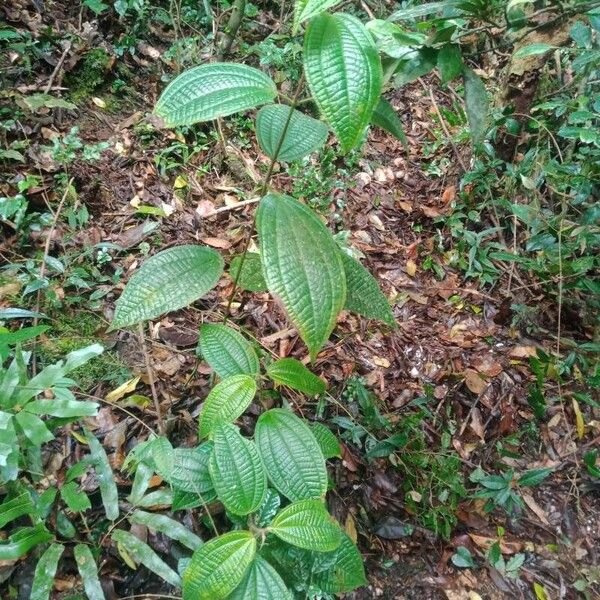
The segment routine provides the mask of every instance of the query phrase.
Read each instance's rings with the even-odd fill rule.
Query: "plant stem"
[[[231,15],[226,26],[224,36],[218,50],[217,57],[218,60],[222,60],[230,51],[237,32],[240,27],[245,12],[246,0],[235,0],[233,4]]]
[[[280,137],[271,160],[267,171],[259,190],[259,196],[262,197],[266,192],[278,157],[287,133],[304,81],[304,76],[303,74],[298,83],[290,105],[290,109]],[[224,325],[230,317],[231,306],[237,290],[240,276],[243,268],[250,244],[255,226],[255,214],[252,223],[252,224],[246,236],[239,266],[233,281],[233,288],[229,296],[223,320]]]
[[[139,323],[139,332],[140,342],[142,349],[147,373],[151,390],[155,410],[157,417],[158,429],[161,435],[165,435],[165,428],[161,410],[160,404],[155,385],[154,376],[150,360],[150,357],[146,345],[144,333],[144,327],[143,323]]]

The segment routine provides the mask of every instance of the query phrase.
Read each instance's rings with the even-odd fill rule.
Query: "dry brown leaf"
[[[227,249],[231,248],[231,242],[227,240],[221,238],[211,237],[200,238],[202,242],[209,246],[222,249]]]
[[[406,261],[406,267],[405,265],[406,272],[409,276],[413,277],[416,273],[417,269],[417,266],[415,262],[411,259],[410,259]]]
[[[537,349],[535,346],[527,345],[520,345],[515,347],[510,351],[509,356],[513,358],[524,358],[533,357],[537,356]]]
[[[482,393],[487,387],[487,382],[473,369],[466,369],[464,373],[465,383],[470,391],[478,395]]]
[[[356,545],[357,541],[357,532],[354,520],[352,515],[349,511],[345,521],[344,528],[347,534],[350,538]]]
[[[530,494],[522,492],[521,495],[522,498],[526,504],[534,513],[538,517],[542,523],[546,525],[550,525],[545,512]]]

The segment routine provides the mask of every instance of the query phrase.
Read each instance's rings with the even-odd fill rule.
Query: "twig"
[[[230,206],[225,206],[215,209],[211,212],[203,216],[206,217],[211,217],[217,214],[239,209],[249,205],[254,204],[260,201],[261,199],[260,197],[257,197],[245,200],[244,200]]]
[[[52,87],[54,81],[64,62],[66,58],[67,54],[71,48],[71,41],[67,40],[62,54],[45,87],[44,88],[43,93],[46,94],[49,92]]]
[[[157,416],[157,420],[159,432],[164,436],[165,430],[164,423],[157,393],[155,385],[153,372],[148,351],[147,350],[144,334],[143,325],[141,322],[139,325],[139,332],[140,342],[142,349],[147,373],[151,390],[154,405]]]

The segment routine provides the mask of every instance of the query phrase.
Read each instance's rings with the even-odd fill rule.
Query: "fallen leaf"
[[[201,239],[201,241],[209,246],[222,249],[227,249],[231,248],[231,242],[228,241],[221,238],[211,237],[206,237]]]
[[[585,436],[585,423],[583,415],[580,409],[578,401],[574,397],[572,400],[573,409],[575,414],[576,427],[578,438],[581,439]]]
[[[524,358],[533,357],[537,356],[537,349],[535,346],[527,345],[521,345],[515,347],[510,351],[509,356],[513,358]]]
[[[390,361],[387,359],[382,357],[374,356],[373,357],[373,361],[377,366],[381,367],[386,368],[390,367]]]
[[[412,277],[416,274],[417,269],[417,265],[414,261],[410,259],[406,261],[406,265],[405,269],[407,274]]]
[[[443,204],[448,204],[454,200],[456,196],[456,187],[453,185],[446,187],[442,195],[441,201],[442,199]]]
[[[545,512],[539,505],[535,500],[531,494],[522,492],[521,496],[525,503],[540,520],[544,525],[550,525]]]
[[[357,532],[354,520],[352,515],[349,511],[345,521],[344,528],[347,534],[350,538],[356,545],[357,541]]]
[[[97,106],[102,109],[105,109],[107,105],[106,106],[106,102],[102,99],[98,97],[93,97],[92,100],[93,103]]]
[[[134,391],[140,381],[140,377],[138,376],[127,381],[110,392],[105,397],[106,401],[112,403],[118,401],[126,395]]]
[[[487,382],[473,369],[466,369],[464,373],[465,383],[470,391],[478,395],[482,393],[487,387]]]

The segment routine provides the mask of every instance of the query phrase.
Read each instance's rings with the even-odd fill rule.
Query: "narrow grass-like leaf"
[[[234,375],[225,379],[214,387],[209,394],[204,403],[200,417],[199,434],[201,438],[209,435],[217,424],[224,422],[231,422],[240,417],[252,401],[256,393],[256,381],[248,375]]]
[[[85,429],[85,435],[90,451],[91,462],[95,470],[99,485],[102,500],[107,518],[112,521],[116,520],[119,515],[118,496],[118,492],[111,467],[104,449],[95,436],[90,432]]]
[[[257,69],[242,64],[230,63],[212,63],[198,66],[184,72],[173,80],[162,93],[155,108],[155,113],[161,117],[168,126],[187,125],[212,120],[246,110],[272,101],[277,92],[275,84],[268,76]]]
[[[318,422],[311,423],[311,429],[326,459],[336,457],[341,457],[341,448],[338,440],[328,427]]]
[[[365,574],[363,561],[361,555],[356,546],[346,534],[342,532],[342,538],[340,546],[336,551],[336,557],[330,567],[323,571],[314,574],[314,582],[319,588],[325,592],[333,594],[337,594],[349,592],[368,583]]]
[[[158,531],[179,542],[194,551],[201,546],[203,542],[199,537],[179,522],[164,515],[152,513],[137,510],[128,517],[130,522],[143,525],[153,530]]]
[[[199,346],[204,358],[221,378],[226,378],[230,376],[243,374],[256,376],[260,369],[257,355],[252,345],[237,331],[228,326],[221,324],[203,324],[200,329],[200,335]]]
[[[64,550],[63,544],[54,543],[43,553],[37,563],[35,570],[30,596],[30,600],[48,600],[52,591],[59,560]]]
[[[271,409],[260,416],[256,424],[255,439],[269,478],[275,488],[283,495],[292,501],[308,498],[321,498],[327,491],[327,473],[324,458],[318,443],[307,424],[287,409]]]
[[[212,539],[195,552],[190,563],[183,576],[183,600],[224,600],[239,585],[255,557],[257,543],[255,537],[248,531],[234,531]]]
[[[221,423],[215,427],[213,434],[214,448],[209,467],[214,487],[220,500],[228,511],[237,515],[246,515],[257,510],[263,501],[267,487],[267,479],[265,470],[257,449],[253,442],[242,437],[236,427],[229,423]]]
[[[134,505],[138,504],[142,499],[148,488],[151,480],[154,474],[154,468],[142,462],[140,462],[136,467],[134,479],[128,500]]]
[[[132,558],[146,567],[152,572],[160,577],[172,585],[179,587],[181,586],[181,577],[168,565],[146,544],[130,533],[120,529],[117,529],[112,532],[111,537],[117,544],[121,544],[126,551]]]
[[[114,317],[109,330],[113,330],[155,318],[165,313],[181,309],[203,296],[216,285],[223,271],[223,261],[219,253],[208,247],[189,245],[182,245],[162,251],[148,259],[141,266],[131,277],[116,304]]]
[[[478,144],[483,141],[487,130],[487,121],[489,109],[489,98],[484,84],[480,77],[474,73],[472,69],[465,67],[463,72],[465,93],[465,107],[472,137],[474,144]]]
[[[88,546],[84,544],[77,544],[74,549],[74,555],[78,570],[83,582],[84,587],[88,600],[106,600],[99,580],[98,572],[98,568],[91,552]]]
[[[76,482],[72,481],[63,485],[60,489],[61,497],[71,511],[80,512],[90,509],[91,505],[90,501],[86,493],[79,490],[79,486]]]
[[[228,598],[228,600],[293,600],[293,597],[278,573],[266,560],[259,556],[257,556],[240,584]]]
[[[372,124],[383,129],[398,139],[403,145],[405,149],[408,149],[408,140],[405,134],[401,121],[396,112],[389,102],[383,98],[380,99],[374,110],[371,120]]]
[[[38,523],[37,526],[24,528],[19,530],[8,538],[8,541],[4,541],[0,542],[0,561],[14,561],[25,555],[34,547],[39,544],[52,540],[53,537],[46,528],[43,523]]]
[[[267,375],[276,383],[287,386],[312,396],[318,395],[324,393],[326,389],[326,383],[314,374],[299,361],[292,358],[283,358],[270,364],[267,370]]]
[[[93,416],[97,415],[99,405],[95,402],[61,399],[56,398],[51,400],[35,400],[27,404],[25,411],[40,415],[47,415],[62,418],[68,418],[89,416]]]
[[[347,289],[345,308],[366,317],[382,321],[393,327],[397,327],[391,308],[385,296],[381,291],[377,282],[368,270],[359,262],[342,251],[341,255],[346,277]]]
[[[336,323],[337,317],[344,304],[346,296],[346,285],[342,263],[336,243],[330,231],[309,208],[292,198],[272,192],[261,199],[256,217],[264,275],[271,293],[279,299],[308,347],[313,360],[329,337]]]
[[[266,155],[273,159],[288,162],[298,160],[322,147],[326,142],[328,134],[328,128],[324,123],[287,106],[279,103],[262,107],[258,113],[256,121],[256,131],[259,144]]]
[[[28,492],[24,492],[9,500],[4,501],[0,506],[0,529],[3,529],[6,524],[24,515],[30,514],[34,512],[34,506],[30,495]]]
[[[309,550],[320,552],[328,552],[336,549],[341,544],[341,530],[338,524],[329,514],[322,500],[316,499],[308,499],[295,502],[287,506],[278,513],[269,526],[269,530],[285,542]]]
[[[232,260],[230,266],[230,277],[235,281],[237,277],[238,286],[243,290],[254,292],[263,292],[268,291],[267,285],[262,270],[262,265],[259,253],[247,252],[242,265],[242,256],[235,256]],[[241,266],[241,274],[237,274]]]
[[[362,23],[354,16],[340,13],[331,15],[324,12],[311,20],[305,37],[304,52],[304,67],[308,84],[320,111],[339,139],[343,150],[347,152],[359,144],[381,94],[383,74],[377,49],[369,33]]]

